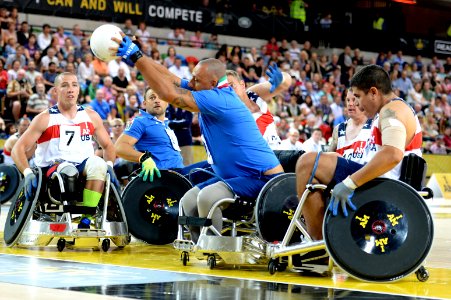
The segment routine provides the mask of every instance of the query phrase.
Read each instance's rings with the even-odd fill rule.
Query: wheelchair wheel
[[[296,175],[293,173],[286,173],[271,179],[265,184],[257,199],[255,210],[257,229],[259,236],[268,242],[282,241],[290,223],[291,218],[295,211],[298,204],[296,189]],[[291,242],[295,241],[294,236]]]
[[[122,195],[123,205],[130,233],[137,238],[151,244],[161,245],[171,243],[176,239],[178,226],[179,202],[182,197],[192,186],[188,180],[177,172],[166,170],[161,170],[161,178],[154,178],[154,182],[143,182],[141,177],[135,177],[126,187]]]
[[[21,175],[17,168],[12,165],[0,164],[0,203],[3,204],[7,202],[12,199],[19,187],[21,179]]]
[[[15,195],[16,200],[12,202],[6,219],[4,233],[4,239],[7,246],[10,247],[14,246],[25,228],[30,219],[31,219],[39,197],[41,187],[42,179],[42,173],[40,168],[36,168],[37,172],[37,177],[38,185],[34,195],[33,200],[26,200],[23,182]]]
[[[335,263],[352,276],[367,281],[381,282],[398,280],[417,270],[425,259],[431,247],[433,238],[433,223],[431,214],[422,197],[410,186],[400,181],[379,178],[369,182],[356,190],[353,201],[357,208],[355,212],[351,211],[347,219],[341,215],[334,217],[327,211],[323,225],[323,234],[328,251]]]

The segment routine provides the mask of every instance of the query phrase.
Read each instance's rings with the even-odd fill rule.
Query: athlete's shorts
[[[337,163],[333,179],[332,180],[328,185],[328,188],[332,188],[337,184],[343,181],[347,177],[362,168],[365,165],[354,162],[341,157],[337,157]]]
[[[283,173],[276,173],[278,174],[265,175],[260,178],[248,177],[236,177],[223,180],[232,187],[234,193],[241,197],[252,199],[256,199],[264,185],[271,179]],[[197,185],[198,189],[202,189],[207,186],[215,183],[222,180],[216,177],[210,179]]]

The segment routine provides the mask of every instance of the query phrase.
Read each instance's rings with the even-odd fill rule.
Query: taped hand
[[[340,203],[344,216],[347,217],[348,215],[347,208],[347,204],[352,210],[356,210],[356,206],[352,203],[351,199],[353,196],[356,186],[352,180],[348,176],[344,181],[338,184],[333,188],[332,195],[330,203],[329,208],[332,212],[333,216],[337,215],[338,206]]]
[[[269,82],[271,83],[270,93],[274,92],[277,87],[281,84],[283,80],[283,76],[282,73],[276,64],[272,65],[269,65],[269,66],[266,72],[269,78]]]

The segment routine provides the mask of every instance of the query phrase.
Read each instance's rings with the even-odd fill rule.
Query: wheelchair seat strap
[[[199,227],[210,226],[212,225],[212,221],[211,219],[195,217],[185,216],[179,216],[178,219],[178,224],[181,225],[186,225]]]

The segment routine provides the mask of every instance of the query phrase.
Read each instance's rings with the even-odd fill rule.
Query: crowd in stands
[[[340,54],[323,55],[313,48],[309,41],[290,41],[273,37],[260,47],[247,49],[237,46],[220,45],[216,34],[207,35],[199,31],[189,36],[182,28],[175,28],[168,36],[167,43],[169,47],[167,53],[160,53],[158,43],[144,22],[134,25],[131,20],[126,20],[122,28],[126,34],[137,35],[144,53],[162,64],[179,77],[190,80],[192,69],[201,57],[184,57],[176,52],[177,46],[217,49],[215,57],[224,62],[227,68],[236,71],[241,75],[248,86],[268,80],[265,70],[271,64],[277,64],[281,70],[290,74],[293,80],[289,90],[275,97],[269,104],[269,109],[275,117],[279,135],[288,149],[295,149],[304,143],[314,151],[327,149],[327,144],[331,136],[333,127],[346,119],[346,111],[343,102],[351,77],[362,65],[371,63],[383,66],[391,76],[394,90],[409,103],[418,115],[423,129],[425,153],[445,154],[451,152],[451,56],[442,61],[435,57],[427,60],[419,56],[410,61],[404,57],[402,51],[381,53],[375,58],[363,57],[358,48],[345,47]],[[79,104],[90,106],[97,111],[108,128],[110,122],[120,125],[137,115],[147,85],[137,70],[128,66],[118,58],[107,63],[93,57],[89,45],[89,37],[78,24],[68,33],[63,27],[54,28],[44,23],[39,34],[30,32],[28,23],[19,19],[16,9],[0,8],[1,37],[0,42],[0,97],[1,101],[0,138],[5,139],[16,131],[15,122],[25,115],[31,118],[56,102],[53,86],[56,75],[63,71],[76,73],[81,84]],[[191,126],[194,143],[201,143],[196,115],[193,116]]]

